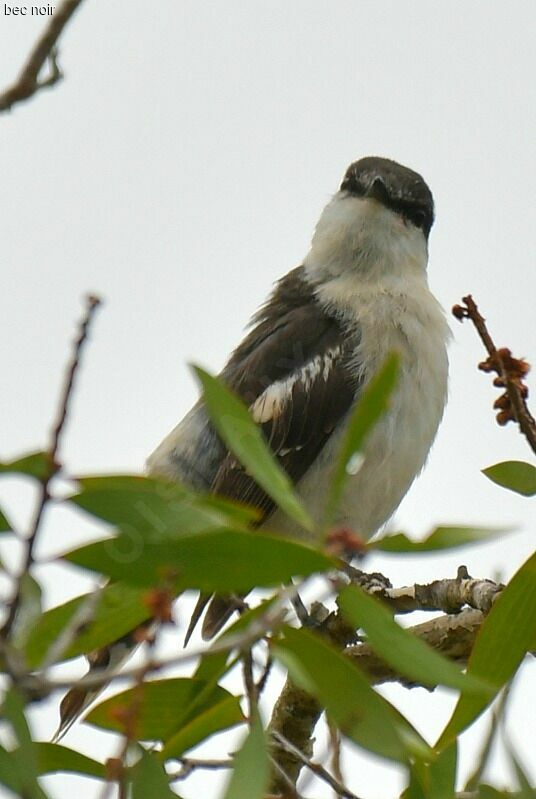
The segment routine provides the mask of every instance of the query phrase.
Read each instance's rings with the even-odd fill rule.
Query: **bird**
[[[349,165],[338,191],[326,205],[316,226],[310,248],[302,263],[279,280],[265,304],[253,316],[248,334],[231,355],[219,377],[246,403],[255,422],[260,426],[276,459],[291,479],[319,530],[330,478],[350,415],[362,392],[392,350],[400,355],[401,365],[398,385],[390,408],[366,441],[359,470],[348,480],[334,523],[354,531],[366,541],[389,520],[427,459],[446,405],[448,376],[447,345],[450,333],[442,308],[427,286],[428,238],[434,221],[433,194],[420,174],[392,160],[379,157],[365,157]],[[272,498],[256,483],[216,434],[201,398],[147,460],[148,472],[254,506],[260,514],[260,528],[301,539],[307,532],[277,508]],[[208,641],[221,629],[237,606],[230,597],[213,597],[203,620],[202,637]],[[201,595],[186,636],[188,640],[209,598]]]
[[[442,418],[447,397],[449,328],[443,310],[427,284],[428,242],[434,219],[433,194],[420,174],[388,158],[367,156],[350,164],[338,189],[324,208],[316,225],[309,250],[301,264],[282,277],[250,323],[249,330],[219,374],[222,381],[241,398],[260,427],[273,454],[290,479],[319,531],[325,508],[326,491],[350,417],[362,393],[390,353],[397,351],[400,363],[396,386],[389,407],[364,442],[359,465],[348,478],[333,523],[367,540],[387,523],[424,465]],[[318,545],[322,544],[285,514],[237,460],[217,434],[201,397],[175,428],[161,442],[147,460],[147,473],[252,506],[258,511],[257,528]],[[220,631],[237,607],[237,597],[200,595],[187,631],[186,643],[207,607],[200,632],[207,641]],[[63,700],[57,741],[95,695],[74,688]],[[88,657],[92,669],[106,663],[118,663],[140,638],[132,634]]]

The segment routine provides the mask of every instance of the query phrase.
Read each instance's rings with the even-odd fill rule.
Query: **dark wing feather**
[[[338,423],[350,409],[358,389],[355,363],[352,370],[348,367],[349,358],[355,358],[356,347],[359,342],[359,331],[346,329],[337,318],[328,314],[317,301],[312,287],[305,280],[301,266],[281,280],[271,298],[254,319],[255,326],[232,356],[222,373],[222,378],[250,407],[253,417],[261,426],[267,441],[277,459],[295,484],[301,479],[315,460]],[[219,464],[210,489],[215,493],[255,507],[261,512],[260,524],[275,511],[275,503],[245,470],[232,453],[227,452]],[[233,597],[212,597],[203,622],[202,635],[205,640],[212,638],[228,620],[237,604]],[[201,596],[188,631],[187,641],[206,603],[206,597]]]
[[[271,299],[256,317],[257,324],[233,355],[222,373],[222,378],[250,407],[260,423],[268,443],[280,463],[295,484],[301,479],[314,461],[339,421],[350,409],[356,393],[355,369],[348,369],[348,354],[354,354],[359,335],[357,330],[347,331],[336,317],[328,315],[317,301],[312,288],[303,278],[303,267],[288,274],[279,284]],[[217,494],[254,506],[260,510],[263,522],[275,509],[274,502],[246,472],[231,452],[227,453],[221,462],[211,488]]]

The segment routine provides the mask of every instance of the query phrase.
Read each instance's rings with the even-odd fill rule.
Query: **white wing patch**
[[[261,424],[271,421],[281,415],[286,405],[291,399],[294,386],[300,382],[306,392],[310,390],[315,380],[320,377],[323,381],[327,382],[335,360],[340,354],[342,348],[338,346],[327,350],[325,353],[316,356],[286,378],[275,382],[268,386],[250,407],[251,414],[255,422]]]

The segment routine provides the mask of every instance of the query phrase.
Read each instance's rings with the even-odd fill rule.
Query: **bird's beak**
[[[386,185],[381,177],[376,177],[371,184],[367,191],[365,197],[374,199],[385,205],[389,197]]]

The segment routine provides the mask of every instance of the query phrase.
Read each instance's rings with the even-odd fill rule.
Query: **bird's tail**
[[[104,669],[115,671],[133,654],[138,647],[151,633],[155,623],[153,619],[149,619],[141,624],[134,630],[107,646],[93,652],[86,656],[89,666],[86,676]],[[52,739],[53,744],[59,742],[70,728],[104,689],[108,683],[104,683],[97,688],[89,687],[85,689],[81,687],[72,688],[63,698],[60,704],[60,721],[57,729]]]
[[[189,625],[185,636],[184,645],[186,647],[200,619],[207,604],[208,606],[202,626],[201,633],[203,640],[207,641],[213,638],[223,627],[232,615],[241,605],[243,596],[216,595],[200,594],[191,617]]]

